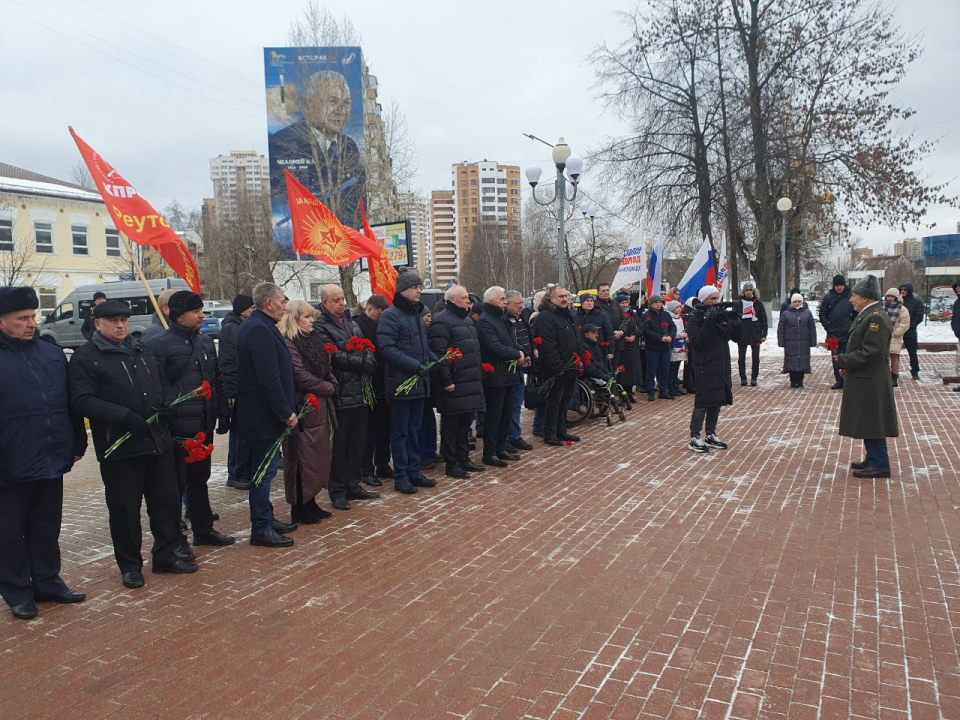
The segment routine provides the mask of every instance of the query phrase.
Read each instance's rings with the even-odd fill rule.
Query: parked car
[[[208,335],[215,339],[219,337],[221,323],[219,319],[212,315],[205,315],[200,330],[202,334]]]

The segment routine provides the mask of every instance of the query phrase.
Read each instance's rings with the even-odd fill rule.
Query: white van
[[[142,283],[138,281],[120,281],[81,286],[69,294],[43,322],[39,327],[41,338],[65,348],[78,348],[86,342],[80,330],[92,309],[94,293],[103,292],[108,300],[124,302],[131,308],[130,327],[131,335],[136,338],[152,323],[154,311],[153,307]],[[151,291],[158,297],[166,289],[190,290],[188,284],[179,278],[148,280]]]

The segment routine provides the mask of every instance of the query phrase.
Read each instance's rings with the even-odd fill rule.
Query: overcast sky
[[[0,60],[4,69],[0,83],[0,161],[65,179],[79,156],[66,128],[70,124],[159,209],[174,197],[190,207],[212,193],[207,159],[240,148],[266,153],[262,47],[285,45],[289,24],[305,4],[296,0],[119,2],[112,0],[0,0]],[[619,129],[597,100],[593,71],[586,58],[598,42],[618,43],[627,32],[616,12],[633,8],[628,1],[523,0],[465,3],[422,0],[407,3],[367,0],[334,0],[325,4],[337,14],[348,14],[362,35],[365,58],[378,79],[382,104],[396,100],[406,113],[419,153],[417,187],[424,191],[449,187],[451,162],[489,158],[522,166],[539,163],[549,177],[549,149],[522,136],[525,131],[553,141],[562,134],[576,153],[586,154]],[[897,95],[917,111],[915,130],[923,138],[942,137],[936,152],[921,168],[934,182],[953,180],[951,192],[960,195],[960,190],[960,100],[960,45],[956,37],[960,16],[959,0],[931,0],[921,3],[900,1],[896,12],[907,32],[924,34],[925,51]],[[960,211],[942,207],[932,209],[926,222],[938,224],[934,230],[861,229],[867,244],[881,250],[905,236],[955,231]],[[637,231],[647,240],[656,230]],[[589,170],[583,186],[589,191]]]

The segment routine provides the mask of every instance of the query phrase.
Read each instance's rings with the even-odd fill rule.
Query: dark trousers
[[[368,408],[366,444],[361,472],[362,476],[374,476],[376,470],[388,467],[390,462],[390,408],[381,398],[374,408]]]
[[[413,479],[421,477],[420,434],[425,398],[411,400],[399,400],[395,399],[391,401],[391,449],[394,465],[394,485],[406,483]]]
[[[576,387],[577,377],[573,375],[562,374],[553,384],[546,396],[543,427],[545,439],[557,439],[567,433],[567,426],[566,413]]]
[[[61,478],[42,480],[0,486],[0,594],[10,607],[34,600],[34,592],[58,594],[67,588],[59,576],[61,564],[58,542],[62,517],[63,482]]]
[[[251,474],[249,451],[246,441],[242,440],[234,430],[229,433],[228,448],[228,458],[227,463],[229,476],[240,479],[249,479]]]
[[[520,423],[522,410],[524,402],[525,390],[524,376],[521,372],[521,382],[513,387],[513,391],[511,405],[511,418],[508,436],[508,442],[522,439],[522,433]]]
[[[328,491],[331,500],[340,499],[359,491],[364,448],[366,444],[368,408],[364,407],[337,410],[339,425],[334,435],[332,460]]]
[[[153,565],[168,565],[176,559],[173,553],[179,545],[181,537],[180,527],[181,505],[177,482],[174,452],[170,451],[158,456],[145,456],[101,462],[100,466],[109,518],[110,531],[117,563],[121,573],[140,571],[143,563],[141,554],[142,534],[140,510],[141,502],[145,500],[151,532],[154,538],[152,553]]]
[[[750,348],[752,354],[751,377],[751,382],[756,382],[759,375],[760,343],[740,343],[738,346],[738,363],[739,373],[741,381],[746,381],[746,359],[747,349]]]
[[[890,469],[890,464],[886,439],[870,440],[863,440],[868,467],[880,469]]]
[[[473,413],[469,412],[447,414],[441,415],[440,440],[441,453],[447,467],[451,468],[469,460],[469,446],[468,435]]]
[[[660,394],[669,394],[670,358],[670,353],[667,351],[658,351],[646,350],[646,391],[648,395],[653,395],[658,384]]]
[[[692,435],[699,436],[703,429],[704,419],[706,422],[706,435],[712,435],[716,433],[717,425],[719,418],[721,406],[714,406],[707,408],[699,407],[695,407],[692,414],[690,429]]]
[[[268,465],[263,478],[259,485],[252,483],[248,492],[252,534],[265,534],[271,531],[274,518],[273,509],[270,499],[271,484],[276,475],[281,463],[280,453],[276,453]],[[251,481],[272,448],[276,440],[247,440],[251,465]]]
[[[796,386],[803,387],[804,374],[803,372],[789,372],[791,386]]]
[[[211,473],[211,458],[197,463],[185,463],[187,453],[181,445],[176,445],[173,450],[175,458],[175,465],[178,475],[178,483],[181,493],[185,495],[187,512],[194,535],[208,535],[213,529],[213,521],[207,484]]]
[[[687,351],[687,357],[684,362],[683,375],[683,385],[685,390],[689,393],[693,393],[695,390],[695,373],[689,348]]]
[[[421,461],[436,459],[438,455],[437,450],[437,429],[436,414],[432,405],[428,401],[424,405],[424,411],[420,433],[420,449]]]
[[[903,337],[903,345],[907,350],[909,355],[911,374],[913,375],[919,373],[918,346],[918,336],[915,330],[907,333]]]
[[[510,426],[512,402],[514,388],[511,384],[503,386],[484,386],[484,393],[486,409],[484,418],[483,435],[483,457],[489,458],[506,451],[506,442]]]
[[[832,364],[836,383],[842,387],[844,383],[843,377],[839,371],[839,367],[836,360],[837,355],[846,353],[847,349],[847,344],[846,340],[838,340],[838,350],[832,354]]]

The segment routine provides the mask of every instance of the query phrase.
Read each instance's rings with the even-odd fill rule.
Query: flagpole
[[[143,272],[140,264],[137,260],[133,251],[132,243],[124,233],[119,233],[125,243],[127,251],[131,264],[135,268],[156,313],[164,329],[168,329],[168,324],[161,310],[157,300],[149,285],[148,281]]]

